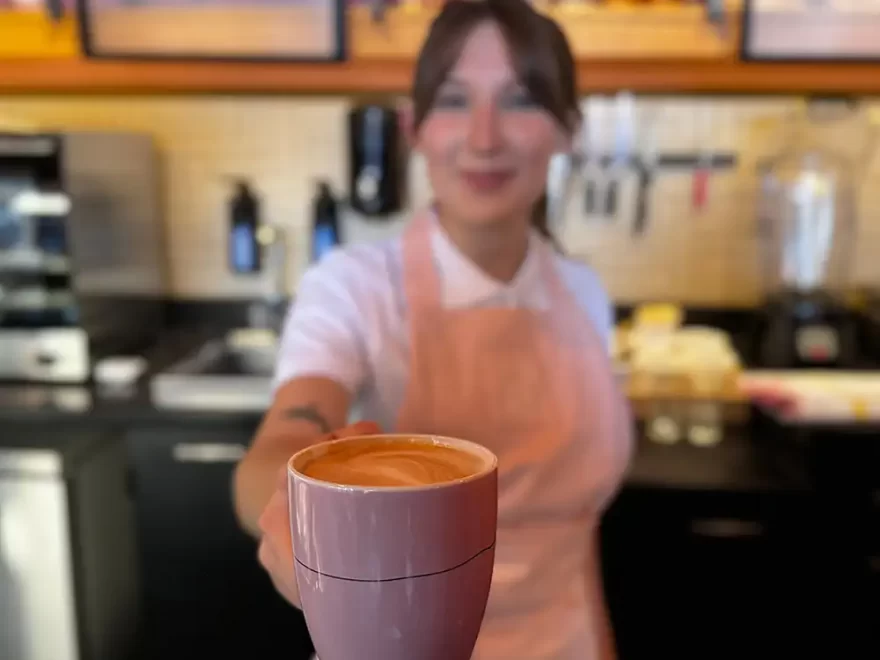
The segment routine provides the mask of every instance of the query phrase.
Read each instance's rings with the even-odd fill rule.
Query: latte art
[[[445,445],[416,440],[396,439],[344,443],[331,447],[328,453],[313,459],[302,468],[302,473],[311,478],[341,485],[386,487],[415,487],[458,480],[480,472],[484,465],[483,458],[466,451]]]

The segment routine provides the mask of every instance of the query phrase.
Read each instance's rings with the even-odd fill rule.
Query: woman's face
[[[435,198],[450,216],[469,224],[491,224],[531,215],[531,210],[544,191],[549,160],[555,152],[568,150],[571,140],[552,115],[532,101],[528,92],[519,82],[510,61],[504,37],[496,25],[488,22],[474,29],[467,41],[457,63],[444,83],[437,91],[433,106],[414,136],[414,146],[425,158]]]

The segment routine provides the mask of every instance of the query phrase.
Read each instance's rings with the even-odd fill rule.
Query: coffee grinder
[[[776,369],[849,369],[857,367],[857,320],[845,300],[852,257],[856,204],[857,158],[824,145],[854,143],[840,140],[842,121],[839,105],[814,102],[807,105],[795,141],[780,154],[760,164],[759,243],[762,254],[764,297],[757,347],[758,366]],[[853,113],[848,107],[844,117],[849,120]],[[863,131],[857,144],[865,145]]]

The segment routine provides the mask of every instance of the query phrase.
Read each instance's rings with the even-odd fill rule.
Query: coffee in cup
[[[341,485],[383,487],[416,487],[455,481],[475,474],[483,468],[485,461],[483,457],[438,441],[427,440],[414,437],[406,437],[362,442],[350,442],[330,445],[325,453],[303,464],[301,471],[306,477]]]
[[[288,471],[292,539],[297,582],[305,619],[320,660],[470,660],[486,608],[494,565],[497,518],[497,458],[484,447],[467,441],[430,436],[374,435],[333,440],[304,449],[289,460]]]

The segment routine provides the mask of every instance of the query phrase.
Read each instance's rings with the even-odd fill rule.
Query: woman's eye
[[[537,106],[532,97],[528,93],[522,92],[517,92],[506,97],[504,101],[504,106],[509,108],[518,109],[535,109]]]
[[[435,101],[435,106],[439,108],[462,108],[467,106],[467,99],[463,94],[449,93],[439,94]]]

